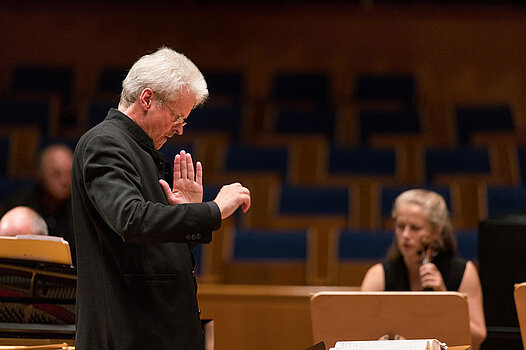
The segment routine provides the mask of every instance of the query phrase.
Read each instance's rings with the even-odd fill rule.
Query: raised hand
[[[202,166],[200,162],[196,162],[195,174],[191,155],[183,150],[181,150],[180,154],[177,154],[174,159],[173,186],[171,190],[167,182],[163,180],[159,180],[161,186],[169,204],[172,205],[176,204],[195,203],[202,202],[203,196],[202,176],[203,176]]]
[[[235,183],[223,186],[219,192],[214,200],[218,206],[220,210],[222,219],[225,219],[231,215],[235,212],[237,208],[241,206],[242,212],[247,212],[251,204],[251,200],[250,193],[249,189],[244,187],[239,183]]]

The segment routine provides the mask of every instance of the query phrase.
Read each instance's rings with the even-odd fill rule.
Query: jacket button
[[[194,240],[196,239],[196,235],[194,234],[193,233],[191,237],[193,241]]]
[[[201,239],[201,234],[197,233],[199,234],[196,235],[197,239]]]
[[[191,239],[191,235],[189,234],[187,235],[186,236],[186,240],[190,240]]]

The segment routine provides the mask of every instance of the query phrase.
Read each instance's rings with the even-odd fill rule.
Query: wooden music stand
[[[384,335],[399,335],[407,339],[424,339],[435,338],[451,346],[469,345],[471,341],[467,300],[465,295],[457,292],[320,292],[311,296],[311,317],[314,343],[324,341],[328,348],[333,346],[338,341],[377,340]]]
[[[526,350],[526,282],[522,282],[524,283],[515,284],[514,295],[515,302],[522,340],[523,346]]]
[[[0,258],[4,259],[32,260],[67,265],[73,264],[69,245],[63,238],[54,236],[34,235],[17,235],[19,236],[0,237]]]

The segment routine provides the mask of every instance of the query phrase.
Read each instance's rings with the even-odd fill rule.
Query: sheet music
[[[54,236],[34,235],[18,235],[12,236],[0,237],[0,258],[5,259],[11,259],[32,260],[48,262],[71,265],[71,255],[69,243],[61,237]]]
[[[16,239],[36,240],[45,241],[51,241],[66,242],[63,238],[58,236],[40,235],[22,234],[24,235],[17,235],[11,238]]]
[[[335,347],[329,350],[438,350],[447,349],[447,346],[443,343],[441,343],[435,339],[419,339],[417,340],[389,340],[381,341],[383,340],[371,341],[340,341],[335,344]]]

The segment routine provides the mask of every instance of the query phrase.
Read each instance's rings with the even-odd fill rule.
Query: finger
[[[194,180],[194,170],[193,161],[190,153],[188,153],[186,157],[187,173],[188,179],[191,179],[193,182]]]
[[[245,188],[245,191],[246,189],[247,193],[245,193],[243,202],[241,206],[242,211],[245,213],[248,211],[251,205],[251,201],[250,192],[249,190]]]
[[[187,179],[188,177],[187,171],[186,152],[183,150],[181,150],[180,155],[180,167],[181,179]]]
[[[168,184],[165,180],[161,179],[160,178],[159,182],[166,197],[169,204],[172,204],[174,195],[173,194]]]
[[[197,162],[196,165],[196,181],[199,185],[203,185],[202,184],[203,171],[201,162]]]
[[[181,178],[181,169],[180,165],[181,165],[180,155],[179,154],[175,156],[174,161],[174,171],[173,176],[174,184],[175,186],[175,181]]]

